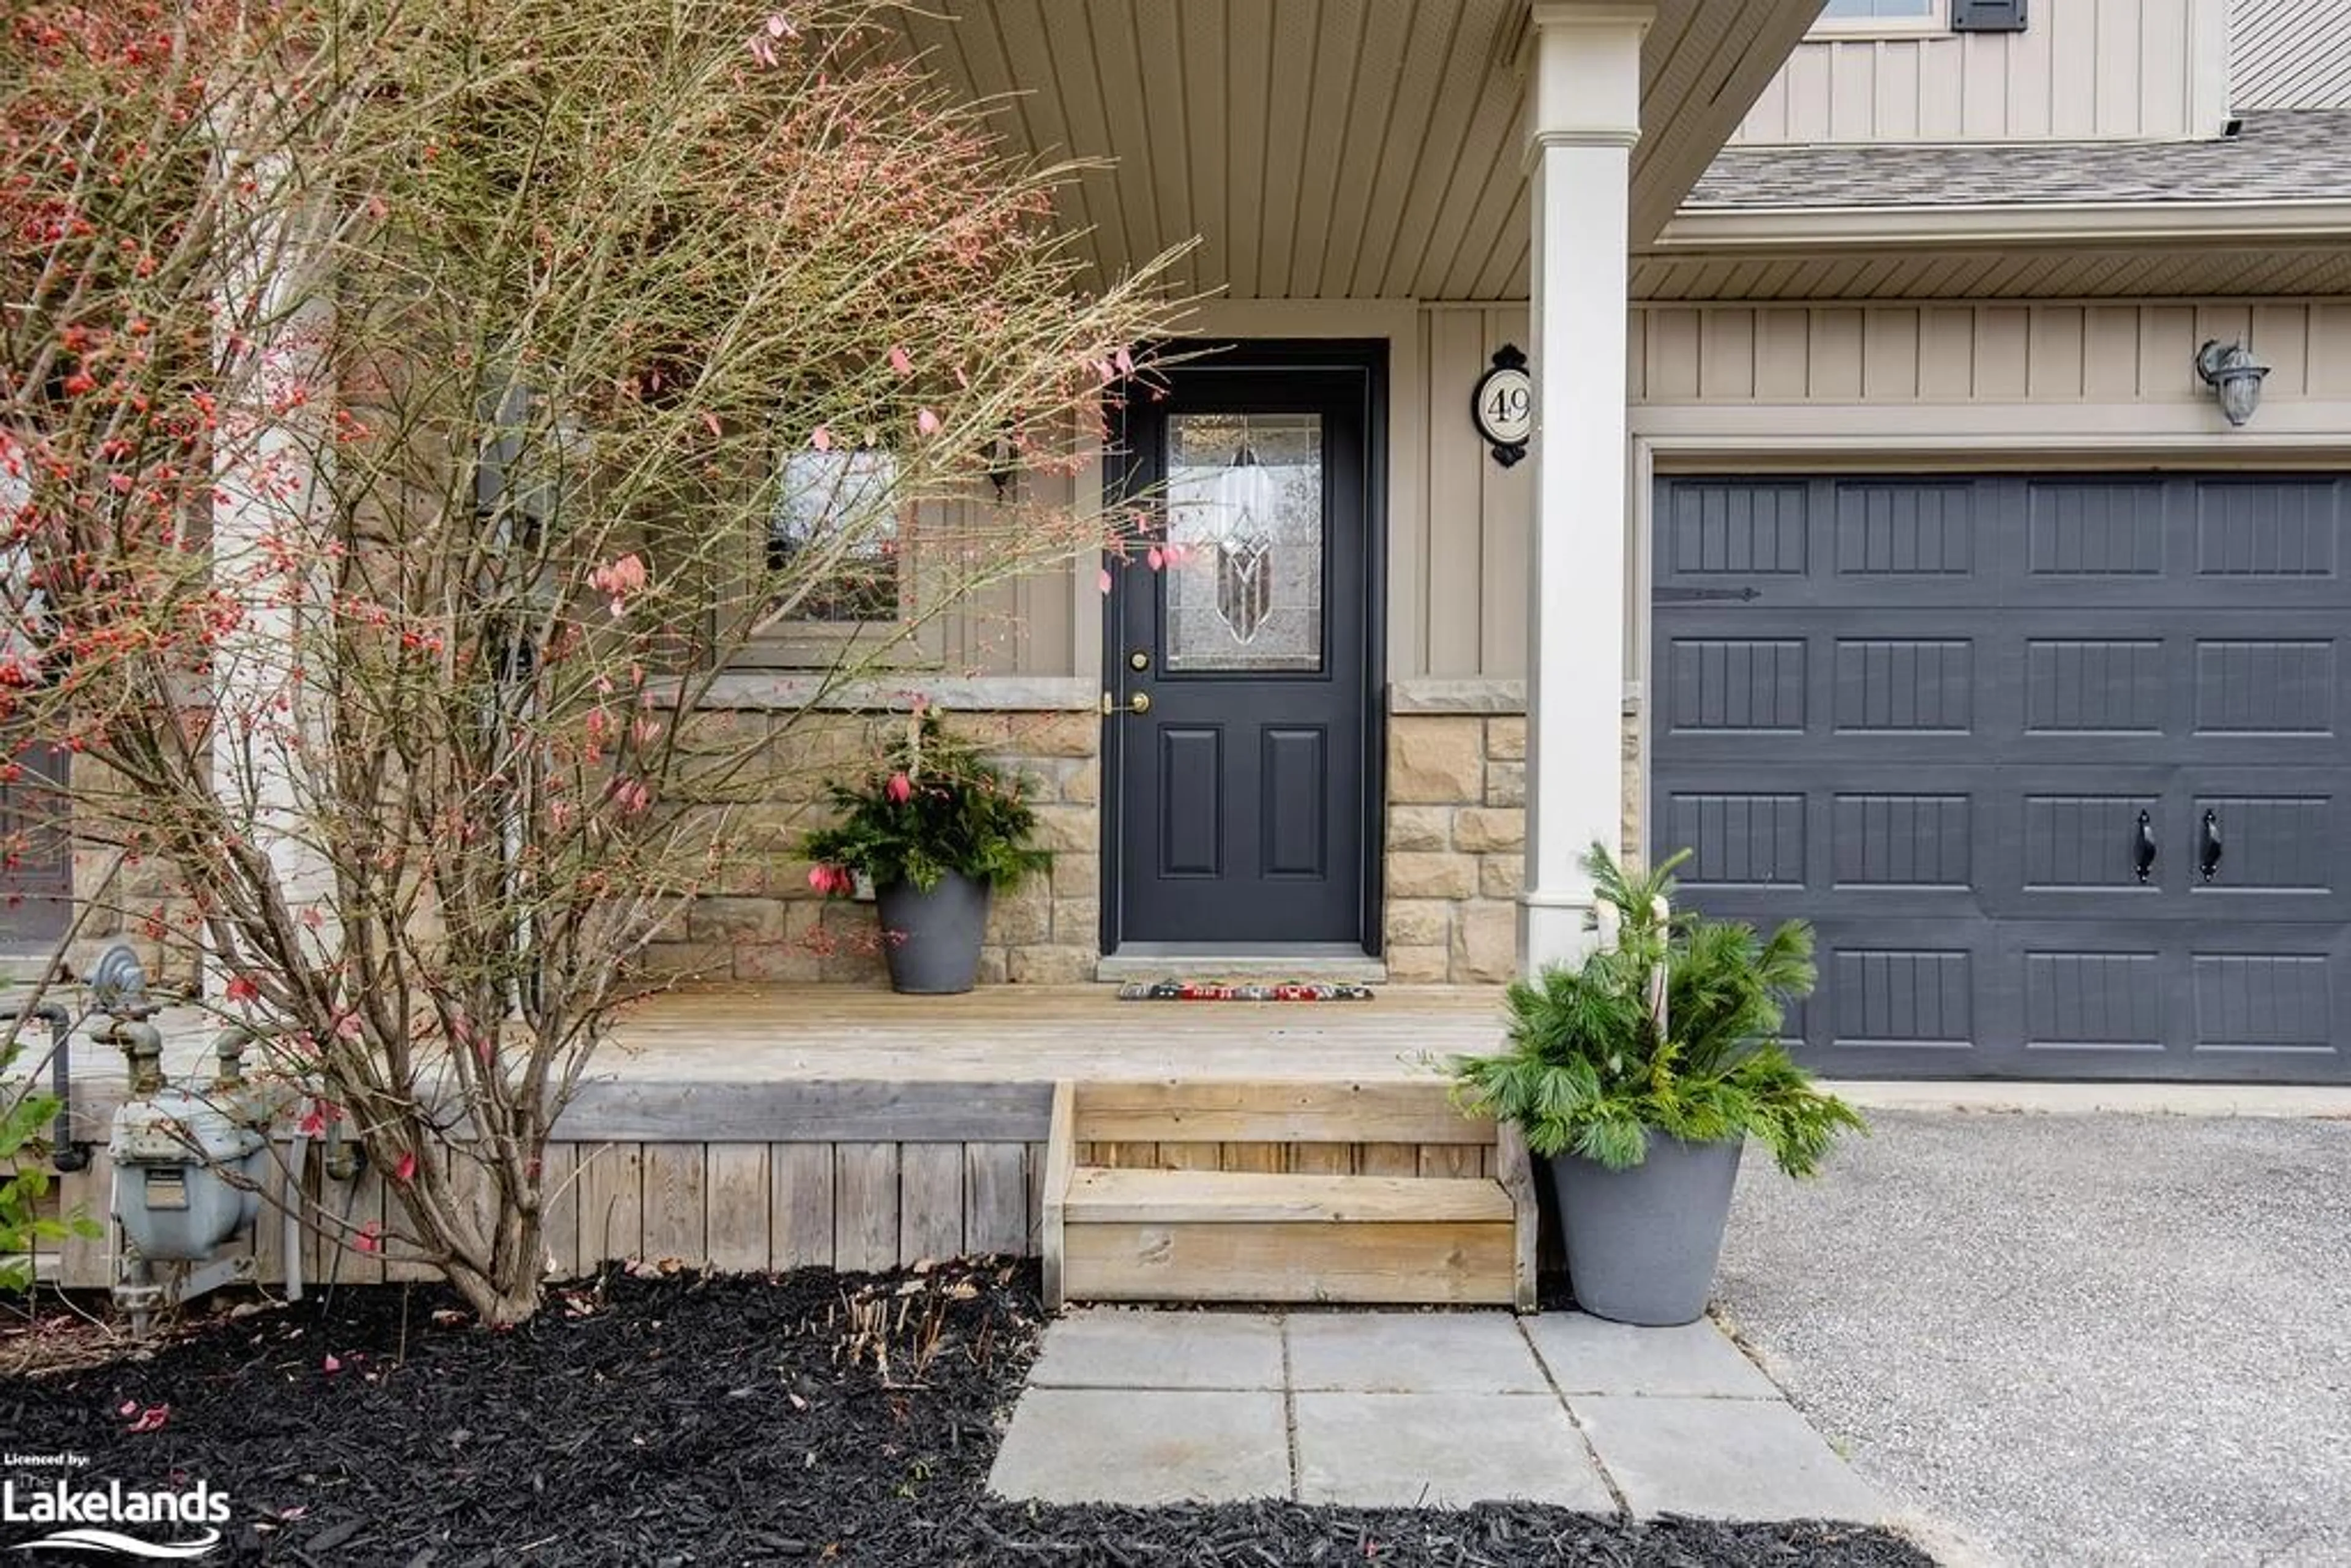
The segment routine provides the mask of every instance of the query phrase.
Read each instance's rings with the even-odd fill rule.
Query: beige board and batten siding
[[[2168,139],[2218,136],[2227,113],[2227,0],[2034,0],[2022,32],[1810,37],[1796,47],[1731,138],[1740,145],[1838,142]]]
[[[1635,405],[2137,402],[2194,403],[2210,400],[2191,368],[2198,345],[2210,339],[2242,340],[2273,369],[2262,389],[2266,403],[2351,397],[2351,302],[2304,301],[1966,304],[1940,306],[1657,307],[1633,312],[1628,348],[1629,395]],[[2036,423],[2020,413],[2016,433],[2031,434]]]
[[[946,672],[984,675],[1063,676],[1080,674],[1075,663],[1077,601],[1074,570],[1065,565],[998,582],[976,591],[940,617],[939,660]],[[1076,480],[1065,474],[1031,472],[1019,476],[1019,504],[1032,507],[1090,508],[1093,497],[1079,496]]]
[[[2231,111],[2351,108],[2351,6],[2343,0],[2236,0],[2231,10]]]
[[[2331,300],[2008,304],[1641,307],[1631,312],[1626,373],[1635,439],[1649,466],[1739,470],[1769,465],[1933,467],[2047,465],[2051,439],[2079,437],[2085,462],[2205,461],[2234,450],[2272,462],[2335,462],[2351,444],[2351,303]],[[1495,347],[1525,340],[1525,310],[1512,306],[1439,306],[1427,309],[1425,402],[1429,411],[1426,541],[1398,539],[1426,560],[1415,609],[1425,627],[1423,674],[1493,681],[1524,674],[1528,608],[1524,582],[1529,508],[1521,470],[1499,469],[1470,429],[1468,395]],[[2273,367],[2253,428],[2231,434],[2191,370],[2196,347],[2208,338],[2241,339]],[[1638,679],[1647,641],[1647,467],[1637,464],[1628,507],[1626,676]],[[1626,838],[1637,843],[1643,770],[1640,719],[1627,718]],[[1424,826],[1419,810],[1392,810],[1391,847]],[[1476,915],[1474,896],[1452,910],[1457,933]],[[1400,917],[1420,915],[1391,901],[1391,942]],[[1424,728],[1463,721],[1418,718]]]

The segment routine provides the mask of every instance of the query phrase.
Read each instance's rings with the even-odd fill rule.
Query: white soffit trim
[[[2328,199],[2294,202],[2183,202],[1686,210],[1673,219],[1652,244],[1636,248],[1636,254],[1661,255],[1731,251],[1765,252],[1829,248],[2013,245],[2230,243],[2351,238],[2351,201]]]

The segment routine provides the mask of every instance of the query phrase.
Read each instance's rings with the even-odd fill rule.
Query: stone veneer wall
[[[1473,984],[1506,982],[1517,974],[1518,897],[1524,883],[1526,721],[1521,712],[1395,712],[1388,718],[1388,800],[1385,841],[1385,958],[1392,983]],[[1623,722],[1622,842],[1635,859],[1642,846],[1639,716],[1627,713]]]
[[[1402,712],[1388,716],[1384,956],[1391,981],[1400,984],[1495,984],[1517,974],[1518,904],[1523,875],[1526,722],[1521,712]],[[825,820],[820,796],[829,776],[869,755],[893,719],[836,714],[804,719],[778,766],[768,802],[743,814],[744,852],[732,857],[718,886],[684,909],[648,954],[653,968],[717,980],[882,983],[871,904],[817,898],[806,883],[807,863],[793,852],[799,835]],[[996,902],[982,958],[981,983],[1071,984],[1094,978],[1100,933],[1100,721],[1092,712],[951,713],[948,723],[1032,782],[1045,845],[1056,852],[1051,875]],[[1636,859],[1643,842],[1639,716],[1627,713],[1622,732],[1624,842]],[[737,745],[741,725],[773,722],[768,715],[745,710],[721,719]]]
[[[825,713],[804,717],[779,747],[763,802],[736,818],[742,842],[729,857],[713,891],[688,903],[647,952],[653,971],[718,981],[883,983],[883,969],[871,903],[820,899],[807,884],[808,862],[796,852],[800,835],[829,820],[821,799],[829,779],[868,760],[900,717]],[[981,961],[980,983],[1062,984],[1092,979],[1099,949],[1100,719],[1089,712],[950,712],[946,716],[950,730],[975,741],[991,758],[1029,779],[1040,818],[1040,842],[1056,854],[1051,873],[995,901]],[[768,714],[746,710],[703,716],[738,746],[746,726],[775,723]]]

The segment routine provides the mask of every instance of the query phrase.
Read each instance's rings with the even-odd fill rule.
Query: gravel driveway
[[[1816,1183],[1789,1183],[1761,1159],[1745,1168],[1719,1289],[1724,1310],[1794,1402],[1891,1500],[1956,1532],[1968,1558],[2020,1564],[2351,1564],[2351,1121],[1884,1112]]]

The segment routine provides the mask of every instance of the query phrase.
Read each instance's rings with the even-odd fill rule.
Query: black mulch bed
[[[878,1564],[1835,1564],[1921,1568],[1931,1560],[1892,1534],[1838,1526],[1727,1526],[1680,1521],[1641,1526],[1535,1506],[1485,1506],[1459,1512],[1343,1510],[1277,1503],[1174,1509],[1037,1508],[987,1500],[986,1473],[1040,1330],[1033,1265],[948,1265],[922,1276],[613,1277],[561,1293],[529,1327],[500,1334],[465,1322],[438,1288],[350,1290],[291,1308],[200,1323],[151,1358],[0,1383],[0,1446],[16,1454],[71,1450],[91,1458],[78,1482],[120,1479],[128,1489],[205,1479],[233,1500],[227,1548],[206,1561],[302,1564],[746,1564],[825,1559]]]

